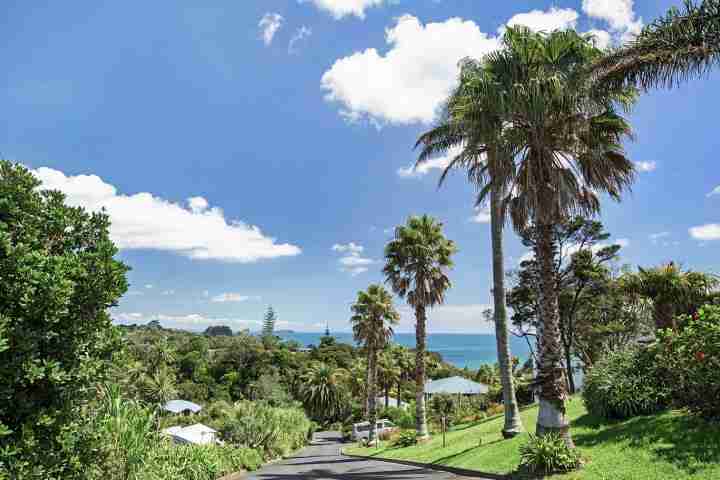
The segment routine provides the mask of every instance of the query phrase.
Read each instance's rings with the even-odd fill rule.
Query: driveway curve
[[[317,434],[311,444],[295,456],[276,463],[270,464],[255,472],[247,474],[244,478],[255,480],[295,480],[300,479],[331,480],[446,480],[463,478],[449,473],[380,461],[346,457],[339,454],[342,446],[340,433],[334,432],[322,432]]]

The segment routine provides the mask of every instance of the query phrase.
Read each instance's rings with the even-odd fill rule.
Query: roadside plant
[[[537,475],[550,475],[558,473],[565,473],[578,469],[582,464],[582,460],[579,451],[569,447],[563,438],[558,433],[551,433],[543,436],[530,435],[528,440],[520,449],[521,458],[520,465],[520,470],[524,471]]]

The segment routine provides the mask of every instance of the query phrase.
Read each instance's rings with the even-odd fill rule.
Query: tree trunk
[[[572,355],[571,351],[569,347],[565,346],[564,348],[565,360],[566,372],[566,376],[568,384],[569,393],[574,394],[576,390],[573,374],[572,359]]]
[[[368,420],[370,424],[369,437],[369,443],[376,441],[377,435],[377,422],[376,399],[376,387],[375,387],[377,371],[377,356],[374,348],[369,348],[368,368],[369,370],[369,383],[367,387],[368,393],[368,401],[369,405]]]
[[[426,315],[424,306],[418,306],[415,311],[416,317],[416,369],[415,373],[416,387],[416,427],[417,437],[424,439],[428,438],[428,433],[425,404],[425,372],[426,328]]]
[[[654,315],[657,330],[666,329],[671,329],[676,330],[676,326],[674,313],[674,307],[672,303],[655,300],[654,303]]]
[[[552,224],[536,224],[537,234],[535,253],[538,264],[540,277],[540,287],[539,291],[541,323],[542,323],[538,373],[539,395],[539,411],[536,427],[536,435],[541,436],[555,432],[562,436],[570,447],[574,447],[566,414],[565,403],[567,396],[567,383],[564,366],[559,324],[558,294],[556,288],[554,261],[556,250]]]
[[[389,406],[389,384],[385,384],[384,386],[385,404],[385,408],[386,410]]]
[[[500,200],[500,187],[493,184],[491,194],[491,236],[493,263],[493,289],[495,332],[499,367],[503,392],[503,398],[505,418],[502,434],[504,438],[511,438],[524,430],[520,417],[515,391],[511,366],[511,357],[508,338],[507,313],[504,282],[505,278],[502,234],[503,228],[502,206]]]
[[[396,398],[397,403],[397,407],[400,408],[401,406],[401,389],[402,387],[401,380],[398,380],[397,385],[397,400]]]

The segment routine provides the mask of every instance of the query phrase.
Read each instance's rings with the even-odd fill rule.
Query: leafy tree
[[[538,376],[540,408],[536,430],[540,436],[553,431],[561,433],[568,443],[572,444],[565,408],[567,385],[563,363],[554,264],[557,248],[553,235],[553,225],[576,214],[591,215],[599,211],[598,193],[605,193],[618,201],[622,191],[630,185],[634,177],[633,163],[625,157],[621,141],[630,135],[630,126],[617,111],[618,106],[629,108],[636,92],[626,89],[609,90],[592,86],[587,67],[602,54],[590,41],[572,30],[538,34],[524,27],[507,28],[503,41],[503,48],[486,56],[485,65],[490,79],[498,84],[502,94],[498,98],[508,120],[503,126],[502,145],[509,163],[502,168],[504,190],[501,206],[508,209],[514,228],[522,232],[531,222],[537,230],[535,250],[539,274],[540,309],[542,321]],[[477,180],[484,187],[480,190],[479,201],[485,201],[491,181],[486,174]]]
[[[375,440],[377,415],[376,404],[376,393],[378,352],[386,346],[393,333],[392,327],[399,322],[399,315],[393,305],[391,294],[380,285],[374,284],[368,287],[367,291],[358,292],[357,301],[351,306],[352,314],[351,321],[354,339],[363,344],[367,353],[367,382],[368,414],[371,427],[369,434],[369,441]]]
[[[422,151],[418,160],[419,165],[429,160],[431,156],[459,147],[461,151],[451,161],[440,178],[440,185],[452,169],[463,169],[467,171],[468,180],[482,190],[484,186],[490,197],[489,204],[493,266],[493,284],[494,320],[498,357],[502,382],[505,413],[503,436],[508,439],[523,431],[510,364],[510,353],[504,279],[505,279],[502,233],[507,211],[500,202],[507,187],[502,181],[508,176],[504,171],[508,166],[507,153],[502,147],[502,132],[504,123],[510,120],[500,101],[503,93],[489,74],[483,61],[467,59],[461,63],[459,85],[448,99],[443,118],[439,125],[422,135],[415,146],[422,145]]]
[[[208,326],[205,331],[204,334],[208,336],[232,336],[233,334],[232,329],[228,326]]]
[[[417,435],[425,439],[428,435],[426,416],[424,392],[426,377],[425,367],[427,308],[444,303],[445,292],[452,286],[446,271],[453,266],[451,258],[457,249],[454,243],[445,237],[442,230],[442,224],[431,217],[425,215],[421,217],[412,216],[408,219],[407,224],[396,228],[394,238],[386,245],[385,252],[386,264],[383,271],[394,292],[406,300],[414,310],[416,319],[416,423]]]
[[[674,262],[648,269],[639,268],[637,273],[627,273],[621,280],[624,289],[637,297],[649,298],[653,302],[655,326],[658,330],[668,328],[677,329],[676,316],[682,314],[691,314],[702,304],[710,299],[712,292],[719,284],[717,278],[701,272],[683,271]]]
[[[685,0],[683,9],[671,8],[666,14],[644,28],[636,38],[596,61],[593,67],[600,83],[615,87],[626,84],[639,86],[645,89],[661,86],[672,87],[691,78],[700,77],[718,64],[720,60],[720,0],[704,0],[698,3]]]
[[[272,338],[274,334],[275,325],[277,320],[276,315],[272,306],[269,306],[265,314],[263,322],[262,334],[263,338]]]
[[[39,191],[40,183],[25,167],[0,160],[0,327],[0,463],[11,478],[66,479],[81,478],[86,464],[92,462],[98,446],[93,444],[88,424],[92,417],[90,406],[98,384],[106,378],[108,361],[113,351],[119,348],[119,336],[107,312],[127,289],[125,274],[128,268],[114,258],[117,250],[109,236],[109,218],[103,213],[91,213],[65,205],[65,195],[56,191]]]

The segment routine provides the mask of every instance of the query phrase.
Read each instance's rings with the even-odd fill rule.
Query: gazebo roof
[[[162,407],[167,411],[175,413],[180,413],[188,410],[194,413],[198,412],[203,409],[201,406],[192,402],[187,401],[183,400],[171,400]]]
[[[469,380],[463,377],[456,376],[447,378],[435,380],[431,380],[426,383],[425,389],[427,394],[438,394],[442,393],[451,394],[478,394],[487,393],[489,389],[489,386]]]

